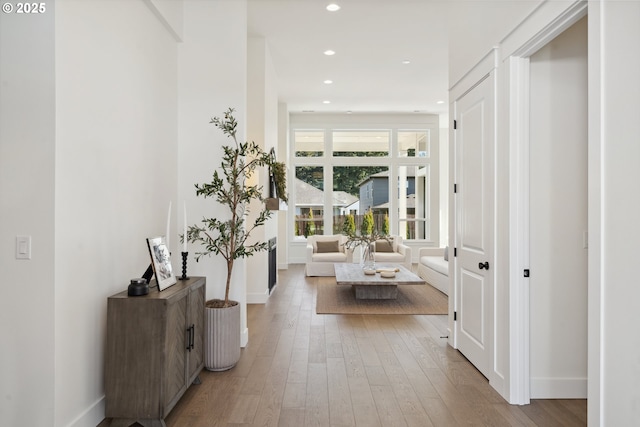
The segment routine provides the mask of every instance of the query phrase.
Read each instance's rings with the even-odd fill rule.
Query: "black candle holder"
[[[189,278],[187,275],[187,262],[188,252],[181,252],[182,258],[182,276],[178,279],[183,280],[188,280]]]

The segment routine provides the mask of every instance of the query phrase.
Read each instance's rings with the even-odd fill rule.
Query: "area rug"
[[[410,285],[398,286],[398,298],[394,300],[356,300],[354,291],[351,286],[338,286],[334,280],[318,280],[317,285],[317,291],[316,314],[398,314],[411,315],[424,314],[428,315],[447,314],[448,310],[448,300],[446,295],[429,285]]]

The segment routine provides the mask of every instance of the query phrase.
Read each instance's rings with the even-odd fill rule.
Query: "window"
[[[295,194],[295,209],[294,236],[302,236],[306,237],[311,235],[324,234],[324,191],[323,166],[299,166],[295,168],[295,182],[293,187]]]
[[[292,113],[290,119],[292,146],[291,166],[295,168],[295,188],[290,206],[295,206],[294,225],[294,235],[300,238],[313,234],[341,234],[346,216],[353,214],[357,231],[364,213],[370,210],[374,213],[375,228],[381,231],[385,227],[391,235],[399,235],[408,240],[424,240],[439,243],[438,170],[438,144],[431,144],[431,139],[438,140],[439,120],[436,115],[422,114],[369,114],[355,115]],[[325,179],[332,184],[324,185]]]
[[[322,131],[306,130],[294,131],[294,149],[296,157],[319,157],[323,156],[324,150],[324,132]]]
[[[390,137],[390,132],[386,130],[378,131],[348,130],[350,131],[332,131],[332,148],[333,156],[338,157],[376,157],[389,155]]]
[[[423,240],[429,238],[429,219],[430,207],[428,179],[428,166],[412,165],[414,166],[400,166],[398,169],[398,209],[397,213],[398,223],[398,234],[408,240]]]
[[[354,216],[357,231],[359,230],[363,215],[369,210],[373,211],[375,224],[378,230],[381,230],[381,225],[384,218],[388,214],[389,180],[388,166],[333,166],[333,230],[334,234],[342,233],[345,216],[350,214]]]
[[[398,133],[398,157],[429,157],[429,130],[400,130]]]

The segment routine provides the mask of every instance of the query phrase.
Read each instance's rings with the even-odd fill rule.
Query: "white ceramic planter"
[[[205,340],[205,369],[212,371],[222,371],[230,369],[234,367],[240,358],[241,349],[240,344],[241,319],[240,304],[235,305],[227,308],[205,308],[206,319]]]

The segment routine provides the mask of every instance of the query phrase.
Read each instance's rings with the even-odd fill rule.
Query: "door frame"
[[[524,275],[524,270],[529,268],[530,245],[529,224],[530,217],[529,192],[529,154],[530,140],[529,136],[530,116],[530,57],[560,34],[587,15],[587,2],[577,2],[540,32],[512,52],[501,59],[505,71],[504,75],[508,89],[508,97],[505,101],[508,118],[504,135],[508,138],[510,170],[509,203],[509,215],[511,219],[509,227],[509,257],[511,261],[509,265],[509,323],[511,327],[509,331],[510,374],[509,379],[509,402],[513,404],[530,404],[530,297],[529,280]]]

